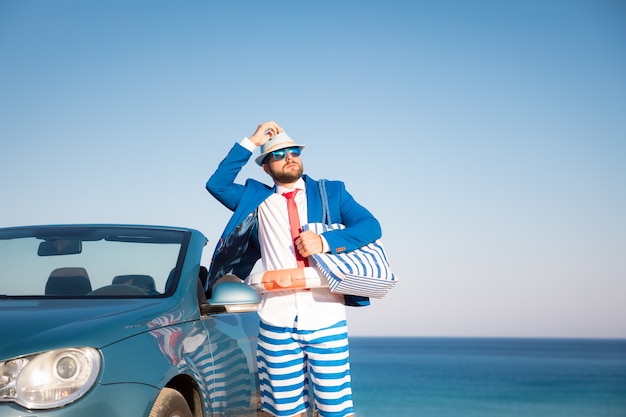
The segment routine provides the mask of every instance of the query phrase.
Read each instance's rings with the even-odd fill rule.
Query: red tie
[[[301,255],[297,249],[295,241],[300,235],[300,223],[299,216],[295,200],[295,196],[299,189],[293,190],[295,191],[287,192],[282,194],[287,200],[288,213],[292,239],[294,246],[295,253],[297,262],[299,268],[302,267],[308,266],[308,260]]]

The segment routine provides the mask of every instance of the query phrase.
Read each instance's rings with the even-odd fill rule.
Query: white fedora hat
[[[298,147],[303,148],[307,145],[298,144],[291,139],[285,132],[281,132],[269,138],[269,139],[265,144],[260,147],[260,155],[254,160],[260,167],[263,163],[263,161],[267,155],[274,151],[287,148],[294,147]]]

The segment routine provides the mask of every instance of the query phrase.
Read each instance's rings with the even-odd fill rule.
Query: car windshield
[[[177,266],[181,264],[190,234],[184,230],[161,228],[93,226],[44,226],[0,229],[0,297],[59,297],[64,298],[87,297],[158,297],[173,290],[177,279]]]

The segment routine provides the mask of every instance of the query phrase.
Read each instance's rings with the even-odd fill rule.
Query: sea
[[[390,338],[350,337],[350,348],[352,385],[356,417],[626,417],[626,340],[477,338]]]

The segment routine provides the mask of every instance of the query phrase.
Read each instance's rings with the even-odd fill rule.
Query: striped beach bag
[[[327,278],[329,287],[332,292],[343,294],[375,298],[383,298],[398,281],[391,269],[381,239],[355,250],[338,254],[325,253],[312,255],[323,275]],[[346,227],[341,224],[330,224],[330,215],[325,187],[325,180],[320,180],[319,184],[323,210],[323,223],[311,223],[303,226],[303,230],[310,230],[318,234],[331,230],[342,229]]]

